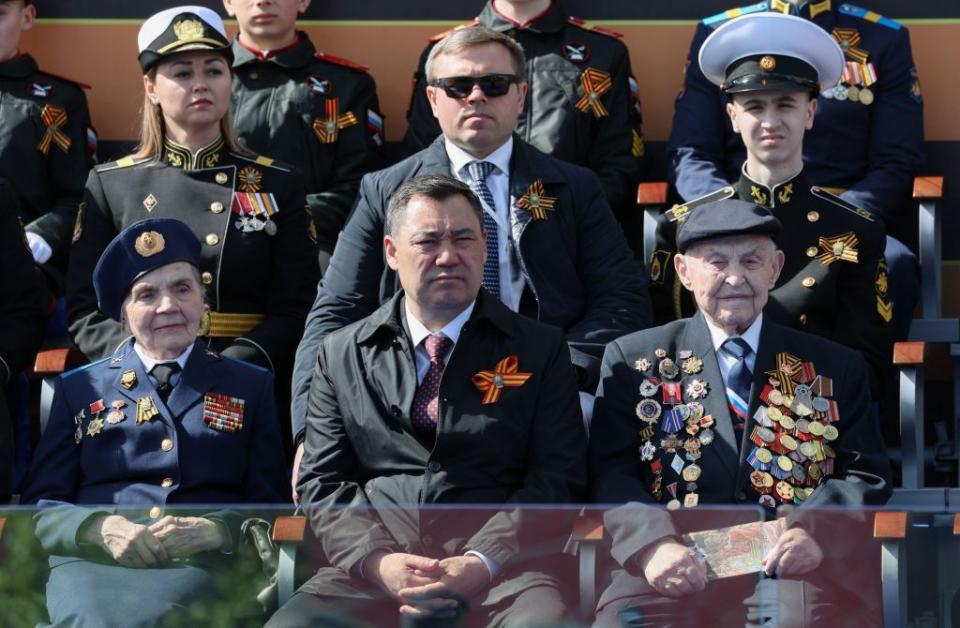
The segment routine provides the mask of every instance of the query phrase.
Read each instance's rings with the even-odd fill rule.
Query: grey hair
[[[431,50],[425,64],[425,72],[428,84],[432,84],[436,77],[433,72],[433,66],[436,58],[442,55],[453,55],[461,53],[469,49],[488,44],[499,44],[505,47],[510,54],[516,76],[523,78],[526,72],[526,61],[523,49],[514,39],[504,34],[489,28],[480,26],[457,29],[439,41]]]
[[[483,221],[483,208],[480,200],[467,185],[447,175],[425,175],[410,179],[401,185],[390,198],[386,212],[384,227],[385,235],[394,235],[394,229],[399,225],[403,218],[408,205],[414,197],[424,197],[437,201],[442,201],[457,195],[461,196],[468,201],[482,229]]]

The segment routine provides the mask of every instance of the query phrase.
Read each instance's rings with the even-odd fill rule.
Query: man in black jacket
[[[396,273],[386,265],[382,248],[385,209],[389,198],[404,181],[422,174],[448,174],[468,183],[483,202],[488,254],[483,285],[510,309],[564,329],[577,375],[585,415],[589,415],[603,346],[613,338],[650,325],[651,317],[646,279],[628,249],[594,173],[547,156],[512,134],[526,95],[523,51],[511,37],[480,27],[454,32],[434,48],[427,64],[430,103],[444,133],[426,149],[390,168],[364,177],[357,206],[340,237],[331,264],[319,288],[297,355],[294,378],[293,432],[298,443],[302,442],[307,393],[316,364],[317,351],[323,336],[369,314],[392,297],[400,287]]]

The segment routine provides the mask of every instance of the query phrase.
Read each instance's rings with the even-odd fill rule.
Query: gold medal
[[[781,482],[777,482],[776,487],[777,494],[785,501],[792,501],[794,496],[794,491],[791,485],[784,481],[779,481]]]
[[[696,482],[700,477],[702,473],[702,469],[696,464],[692,464],[685,467],[682,473],[683,479],[688,482]]]
[[[770,451],[764,448],[758,448],[755,455],[758,461],[764,464],[769,464],[772,460],[773,457]]]
[[[794,451],[797,449],[798,445],[797,441],[793,437],[788,434],[782,434],[780,437],[780,442],[783,447],[789,451]]]
[[[774,407],[769,407],[766,411],[766,416],[770,419],[775,422],[780,422],[783,417],[782,412],[778,408]]]
[[[793,468],[793,462],[786,456],[779,456],[777,459],[777,464],[779,468],[785,472],[792,472]]]
[[[121,385],[124,389],[129,390],[137,385],[137,376],[134,370],[130,369],[125,371],[121,374]]]
[[[849,86],[846,91],[848,99],[853,102],[859,101],[860,91],[858,87],[854,86]]]
[[[869,88],[864,87],[860,89],[859,98],[859,102],[865,105],[871,105],[874,101],[874,95]]]
[[[90,437],[96,436],[101,433],[104,423],[104,421],[98,417],[92,419],[87,426],[86,435]]]
[[[833,441],[837,439],[839,435],[837,428],[832,425],[826,425],[823,430],[823,437],[828,441]]]
[[[783,415],[780,421],[780,425],[786,430],[793,430],[796,426],[794,418],[784,415]]]
[[[691,356],[683,360],[681,367],[685,374],[692,375],[699,373],[703,367],[703,363],[701,359],[695,356]]]
[[[697,506],[699,502],[699,495],[696,493],[687,493],[684,498],[684,507],[688,508],[692,508]]]
[[[824,424],[817,421],[811,421],[809,427],[810,433],[817,437],[824,436],[825,432],[825,428]]]
[[[775,390],[775,389],[770,391],[767,398],[770,403],[776,405],[783,405],[783,395],[779,390]]]

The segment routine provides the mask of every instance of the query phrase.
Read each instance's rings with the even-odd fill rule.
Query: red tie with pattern
[[[419,385],[414,398],[412,417],[414,427],[424,432],[432,434],[436,428],[438,417],[438,400],[440,384],[444,366],[444,358],[454,343],[445,335],[430,335],[423,340],[424,347],[430,360],[430,365],[423,380]]]

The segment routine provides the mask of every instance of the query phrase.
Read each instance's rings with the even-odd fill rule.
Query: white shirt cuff
[[[499,567],[496,562],[487,557],[483,554],[477,551],[471,550],[467,550],[464,555],[469,556],[474,556],[480,559],[489,572],[491,581],[493,581],[497,576],[499,572]]]

